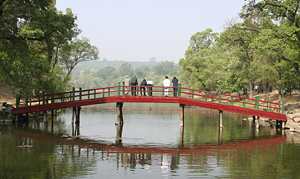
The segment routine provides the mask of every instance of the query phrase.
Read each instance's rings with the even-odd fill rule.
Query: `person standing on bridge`
[[[126,77],[124,81],[125,89],[125,95],[128,95],[130,87],[129,88],[130,84],[130,80],[128,75],[126,75]]]
[[[131,84],[132,88],[131,86],[132,94],[132,96],[137,96],[136,89],[135,85],[136,87],[138,85],[138,81],[135,75],[131,78]]]
[[[168,97],[168,91],[171,84],[171,82],[168,78],[168,76],[166,76],[163,82],[164,88],[165,93],[164,94],[165,97]]]
[[[174,90],[173,95],[175,97],[177,97],[178,85],[178,79],[174,76],[172,80],[173,92]]]
[[[140,87],[141,93],[140,91],[141,95],[142,96],[144,95],[142,94],[143,92],[145,97],[146,95],[146,88],[147,84],[146,79],[145,79],[141,82]]]
[[[152,91],[154,84],[154,83],[151,79],[147,81],[147,86],[150,86],[148,87],[149,95],[150,96],[152,96]]]

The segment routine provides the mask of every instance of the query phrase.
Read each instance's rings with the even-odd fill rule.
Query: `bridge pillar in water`
[[[72,116],[72,124],[74,124],[74,116],[76,119],[75,123],[78,124],[80,123],[80,111],[81,107],[79,106],[77,107],[73,107]]]
[[[123,126],[121,123],[120,125],[116,125],[116,144],[122,144],[122,136]]]
[[[79,105],[77,108],[76,119],[75,123],[78,124],[80,123],[80,112],[81,108]]]
[[[184,125],[184,109],[185,105],[184,104],[180,104],[181,111],[180,109],[181,113],[180,111],[180,125],[178,126],[183,127]]]
[[[219,126],[220,128],[224,127],[223,124],[223,111],[219,110]]]
[[[220,127],[219,130],[219,134],[218,138],[219,136],[218,141],[220,145],[222,143],[222,139],[223,127]]]
[[[282,126],[281,126],[283,130],[285,128],[286,122],[287,121],[282,121]]]
[[[252,124],[253,128],[255,126],[258,130],[259,126],[259,117],[258,115],[256,120],[256,116],[253,116],[253,120]]]
[[[184,137],[184,127],[182,127],[184,126],[180,127],[180,147],[183,147],[184,139],[183,141]]]
[[[284,128],[284,126],[282,121],[276,120],[276,128]]]
[[[123,102],[117,102],[116,107],[117,113],[117,117],[115,125],[117,125],[121,124],[122,126],[123,122],[123,116],[122,112]]]
[[[46,122],[47,118],[47,111],[43,111],[43,122]]]
[[[257,116],[257,119],[255,125],[257,130],[258,128],[259,130],[259,118],[261,117]]]

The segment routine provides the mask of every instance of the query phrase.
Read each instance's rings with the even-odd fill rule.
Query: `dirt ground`
[[[16,102],[16,98],[12,95],[11,90],[6,84],[0,83],[0,104],[2,105],[3,102],[7,102],[9,104],[14,104]]]
[[[2,102],[6,102],[9,104],[15,104],[16,98],[15,100],[15,96],[12,95],[11,90],[7,85],[0,83],[0,104],[4,103]],[[283,95],[282,100],[284,100],[285,105],[297,104],[298,106],[300,103],[300,90],[293,90],[291,94]],[[270,98],[269,96],[270,101],[274,102],[278,102],[279,96],[278,91],[276,90],[271,93],[270,94]],[[265,99],[265,94],[258,94],[254,93],[254,97],[259,96],[260,96],[260,99],[263,100]],[[237,94],[233,94],[233,95],[237,95],[238,96]]]

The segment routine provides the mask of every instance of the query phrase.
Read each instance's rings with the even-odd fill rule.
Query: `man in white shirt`
[[[125,89],[125,95],[129,95],[128,94],[130,87],[129,88],[130,84],[130,80],[128,75],[126,75],[126,77],[124,81]]]
[[[152,90],[154,83],[151,79],[147,81],[147,86],[150,86],[148,88],[149,92],[149,96],[152,96]]]
[[[165,93],[164,94],[165,97],[168,97],[168,93],[169,89],[168,90],[169,86],[170,88],[171,82],[168,78],[168,76],[166,76],[163,82],[164,88]]]

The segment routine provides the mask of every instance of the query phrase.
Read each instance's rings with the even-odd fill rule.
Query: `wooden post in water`
[[[222,143],[222,139],[223,127],[220,127],[219,130],[219,138],[218,141],[220,145]]]
[[[76,117],[76,124],[79,125],[80,121],[80,114],[81,106],[77,106],[79,107],[75,107],[77,108]]]
[[[276,120],[276,128],[285,128],[282,126],[284,126],[282,121]]]
[[[184,140],[183,142],[184,136],[184,127],[182,127],[184,126],[180,127],[180,146],[183,147],[183,144]]]
[[[256,129],[259,129],[259,116],[257,116],[257,119],[255,125],[256,125]]]
[[[223,111],[219,110],[219,127],[222,128],[223,126]]]
[[[51,115],[52,123],[53,125],[54,112],[54,110],[51,110]]]
[[[122,136],[123,126],[121,123],[120,125],[116,125],[116,144],[121,144],[122,142]]]
[[[184,104],[180,104],[181,111],[180,114],[180,125],[178,126],[183,127],[184,125],[184,109],[185,105]]]
[[[47,116],[47,111],[43,111],[43,122],[46,122]]]
[[[286,124],[286,121],[282,121],[282,129],[284,129]]]
[[[72,124],[74,124],[74,117],[76,113],[76,107],[73,107],[72,114]]]
[[[117,117],[115,125],[119,125],[119,124],[123,125],[123,116],[122,112],[123,102],[117,102],[116,107],[117,113]]]

